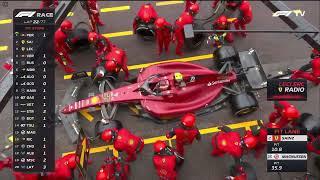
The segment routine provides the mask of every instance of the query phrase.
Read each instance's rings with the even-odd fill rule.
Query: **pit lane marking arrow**
[[[256,126],[258,125],[257,120],[251,120],[253,121],[248,121],[240,123],[231,124],[227,125],[229,127],[234,130],[237,129],[245,128],[246,129],[250,128],[252,126]],[[144,139],[144,143],[147,144],[152,144],[159,140],[165,141],[169,141],[169,144],[171,140],[175,139],[175,137],[171,138],[172,139],[167,139],[166,136],[158,136],[156,137],[148,138]],[[221,126],[219,126],[215,127],[202,129],[199,130],[202,135],[214,133],[221,131],[217,128]],[[102,152],[109,148],[113,148],[112,144],[107,146],[102,146],[90,149],[90,154],[92,154]],[[62,156],[68,155],[69,154],[74,153],[74,151],[72,152],[67,152],[62,154]],[[260,121],[262,121],[261,119]]]
[[[110,12],[119,11],[123,11],[130,10],[131,7],[129,6],[116,6],[118,7],[103,8],[100,9],[100,12],[103,13]]]
[[[195,61],[206,60],[214,58],[213,54],[206,54],[204,55],[194,56],[182,58],[168,60],[158,61],[150,63],[140,64],[136,65],[132,65],[128,66],[128,69],[131,70],[139,69],[148,67],[149,66],[162,63],[175,62],[190,62]],[[64,75],[64,80],[68,80],[72,78],[72,74],[70,75]],[[87,72],[88,76],[91,76],[91,72]]]
[[[185,2],[183,1],[162,1],[160,2],[156,2],[156,6],[162,6],[171,5],[178,4],[182,4]]]

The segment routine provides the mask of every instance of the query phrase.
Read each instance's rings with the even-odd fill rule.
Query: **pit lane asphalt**
[[[297,40],[293,34],[264,34],[252,33],[245,39],[237,37],[234,45],[240,50],[247,50],[254,47],[257,51],[266,73],[291,67],[298,67],[308,61],[310,53],[310,49],[306,43],[302,40]],[[179,179],[221,179],[228,174],[228,168],[232,161],[230,157],[214,158],[210,157],[211,146],[210,141],[211,135],[205,135],[201,143],[196,143],[187,151],[185,164],[179,171]],[[135,36],[125,36],[112,38],[111,41],[120,47],[126,50],[128,55],[128,64],[131,65],[178,58],[174,53],[174,46],[171,46],[170,55],[164,55],[157,57],[155,43],[138,41]],[[205,128],[257,119],[267,120],[269,111],[272,111],[272,103],[266,101],[266,89],[259,92],[259,99],[260,107],[258,111],[246,117],[240,118],[236,118],[231,115],[230,108],[226,108],[218,112],[204,116],[198,117],[198,126],[200,129]],[[143,2],[109,1],[99,2],[100,8],[130,5],[130,10],[115,12],[101,13],[101,17],[107,25],[100,29],[100,33],[110,33],[122,31],[131,31],[133,17]],[[168,130],[176,124],[171,124],[161,125],[131,116],[132,114],[127,107],[121,107],[117,115],[117,119],[121,120],[126,128],[139,135],[146,138],[162,135]],[[288,29],[287,25],[283,23],[280,19],[271,17],[272,13],[267,7],[260,2],[252,2],[254,14],[254,19],[247,29]],[[142,153],[138,157],[137,161],[131,164],[132,175],[131,179],[157,179],[151,163],[152,153],[152,145],[147,145]],[[293,10],[298,8],[306,11],[305,18],[314,25],[319,28],[319,8],[320,2],[316,1],[304,2],[295,1],[297,2],[286,2]],[[319,111],[320,107],[319,102],[319,87],[314,87],[310,86],[307,102],[294,102],[303,112],[308,112],[319,115]],[[64,129],[61,125],[56,128],[56,157],[60,157],[62,153],[74,150],[75,146],[70,144]],[[0,52],[0,60],[11,56],[12,24],[0,25],[1,30],[0,39],[0,46],[5,45],[9,47],[7,51]],[[246,160],[255,166],[259,179],[277,179],[279,175],[271,173],[266,173],[266,158],[264,154],[258,161],[250,155]],[[89,70],[94,62],[95,54],[89,51],[81,53],[72,56],[76,65],[77,70]],[[0,119],[1,123],[0,130],[1,135],[4,136],[12,131],[12,102],[11,100],[1,114]],[[39,5],[33,1],[24,1],[18,2],[14,2],[9,2],[9,8],[4,8],[0,7],[0,20],[11,18],[12,10],[16,8],[35,8]],[[155,7],[159,15],[167,18],[169,22],[173,22],[179,16],[184,4],[177,4],[175,5],[163,6]],[[66,88],[71,82],[63,79],[63,72],[58,67],[56,70],[56,104],[59,104]],[[103,163],[104,153],[98,153],[91,156],[94,162],[89,168],[90,174],[94,175],[98,168]],[[87,16],[78,4],[73,10],[74,16],[69,18],[75,23],[83,21],[87,22]],[[194,51],[186,52],[183,57],[187,57],[212,53],[212,49],[204,45],[201,49]],[[197,17],[206,17],[210,9],[208,6],[211,2],[201,2],[201,12]],[[283,173],[284,179],[291,179],[297,175],[303,175],[300,173]],[[2,171],[0,174],[1,179],[11,179],[8,171]],[[214,64],[210,60],[206,61],[195,62],[206,66]],[[312,165],[311,160],[308,167],[310,172],[319,174]],[[0,148],[6,144],[4,137],[0,139]],[[4,70],[0,70],[0,74],[4,74]]]

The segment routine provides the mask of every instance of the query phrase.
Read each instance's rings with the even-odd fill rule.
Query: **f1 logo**
[[[22,11],[18,13],[15,17],[33,17],[33,15],[37,12],[35,11]]]
[[[295,9],[297,10],[283,11],[276,11],[275,14],[274,12],[272,16],[275,17],[284,16],[288,17],[289,16],[293,13],[296,15],[294,16],[303,16],[305,15],[305,11],[299,10],[301,9]]]

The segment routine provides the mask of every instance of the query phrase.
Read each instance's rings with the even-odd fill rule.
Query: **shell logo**
[[[90,101],[92,104],[97,104],[95,103],[99,102],[100,99],[99,98],[95,96],[96,97],[92,97]]]

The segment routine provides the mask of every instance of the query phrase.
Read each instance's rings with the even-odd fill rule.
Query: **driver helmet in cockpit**
[[[181,73],[177,72],[175,73],[174,74],[174,80],[178,83],[180,83],[183,79],[183,75]]]
[[[159,89],[160,91],[164,91],[169,90],[170,84],[168,79],[163,80],[159,81]]]
[[[183,76],[180,72],[176,72],[175,74],[174,72],[174,79],[175,83],[177,83],[179,87],[184,87],[186,85],[184,81],[183,80]]]

